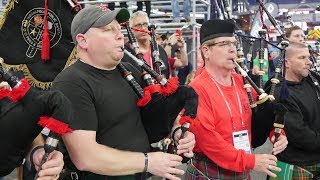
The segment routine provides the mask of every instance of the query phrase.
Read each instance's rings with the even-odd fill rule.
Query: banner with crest
[[[0,56],[4,61],[3,65],[16,71],[22,72],[32,86],[42,89],[48,89],[51,87],[51,83],[59,72],[69,65],[75,58],[75,50],[70,33],[70,27],[74,15],[70,6],[66,0],[10,0],[0,20]],[[44,25],[48,28],[50,44],[50,52],[49,59],[45,61],[41,59],[42,42]],[[45,1],[47,4],[47,8],[45,11]]]

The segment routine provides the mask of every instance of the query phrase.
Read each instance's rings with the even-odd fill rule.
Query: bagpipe
[[[0,76],[1,81],[5,81],[9,84],[11,88],[1,88],[0,91],[0,142],[2,143],[0,155],[0,176],[5,176],[21,164],[31,145],[34,139],[37,137],[44,127],[48,128],[51,131],[44,146],[45,153],[41,167],[50,153],[54,150],[59,140],[59,137],[72,131],[68,126],[68,120],[72,118],[71,109],[71,105],[68,99],[61,93],[57,91],[42,91],[32,87],[31,88],[26,79],[21,79],[14,75],[11,71],[3,69],[1,64],[0,69]]]
[[[157,51],[155,38],[154,27],[149,28],[151,32],[134,28],[129,26],[128,22],[120,24],[125,27],[128,32],[128,37],[130,42],[134,48],[136,54],[133,54],[124,49],[124,53],[130,57],[142,70],[141,75],[146,82],[147,86],[143,88],[137,82],[130,72],[120,63],[118,67],[120,71],[139,97],[137,104],[141,109],[142,121],[147,133],[150,143],[158,142],[170,134],[171,129],[177,117],[182,110],[184,110],[182,115],[179,121],[181,125],[182,135],[186,132],[189,126],[197,125],[196,124],[195,118],[197,113],[198,97],[194,89],[189,86],[178,86],[178,78],[173,78],[167,79],[162,75],[158,71],[161,65],[160,63],[159,57],[153,57],[156,61],[152,64],[156,65],[156,70],[153,70],[146,62],[143,58],[143,55],[139,52],[139,48],[136,39],[131,29],[142,31],[152,36],[151,43],[154,47],[153,50]],[[159,52],[152,52],[151,56],[157,56]]]

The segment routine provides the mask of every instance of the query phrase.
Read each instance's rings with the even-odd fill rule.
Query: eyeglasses
[[[149,25],[149,23],[145,22],[144,23],[140,23],[132,26],[134,26],[134,27],[142,29],[143,28],[147,28]]]
[[[235,47],[239,44],[238,43],[237,41],[220,41],[222,42],[218,42],[206,45],[210,47],[211,46],[217,46],[225,48],[231,48],[233,44],[234,48]]]

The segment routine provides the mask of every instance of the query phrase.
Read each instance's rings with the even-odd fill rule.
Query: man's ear
[[[78,44],[78,46],[84,49],[86,49],[88,47],[87,40],[87,36],[83,34],[79,34],[76,36],[76,40]]]
[[[209,58],[209,47],[205,45],[205,46],[200,47],[201,53],[202,51],[203,57],[201,58],[205,58],[202,60],[205,60]]]
[[[286,58],[285,57],[285,61],[284,59],[285,63],[284,61],[286,68],[290,68],[290,64],[291,65],[289,60]]]

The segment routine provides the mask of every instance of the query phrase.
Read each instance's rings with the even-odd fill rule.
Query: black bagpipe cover
[[[274,121],[275,117],[273,105],[273,103],[267,101],[262,104],[257,105],[257,109],[253,110],[252,115],[252,147],[255,148],[264,144],[269,136],[269,134],[274,127],[273,126]]]
[[[263,103],[258,105],[252,112],[252,147],[254,148],[262,145],[267,141],[265,140],[269,137],[269,133],[274,129],[273,125],[275,118],[275,116],[274,103],[269,100],[267,100],[267,101]],[[269,87],[270,85],[270,79],[265,85],[265,92],[268,93],[270,89]]]
[[[67,123],[71,116],[71,105],[67,98],[66,99],[62,93],[55,91],[41,91],[31,87],[30,89],[21,100],[17,102],[13,102],[6,98],[0,99],[0,140],[1,144],[0,153],[0,176],[5,176],[21,164],[24,157],[29,150],[32,142],[43,129],[38,123],[40,116],[46,115]]]
[[[158,142],[169,134],[173,125],[174,121],[183,108],[185,110],[183,115],[190,116],[191,118],[195,118],[197,112],[198,100],[198,96],[192,87],[188,86],[179,86],[177,90],[172,94],[168,96],[164,96],[159,93],[152,94],[152,98],[150,102],[146,106],[142,108],[142,120],[148,136],[150,143]]]

